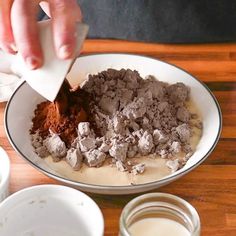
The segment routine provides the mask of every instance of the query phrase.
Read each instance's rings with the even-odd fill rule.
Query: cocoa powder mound
[[[49,134],[50,129],[54,133],[58,134],[63,142],[64,141],[67,147],[70,147],[72,143],[77,136],[77,128],[79,123],[87,120],[87,115],[83,108],[86,107],[86,101],[88,101],[88,97],[86,93],[78,88],[73,90],[67,81],[65,81],[57,97],[54,102],[45,101],[37,105],[37,107],[34,113],[34,118],[32,119],[33,125],[32,124],[31,134],[36,134],[34,133],[39,132],[39,134],[42,138],[46,138]]]

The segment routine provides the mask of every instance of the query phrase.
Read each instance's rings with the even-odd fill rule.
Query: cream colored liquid
[[[76,181],[89,184],[93,184],[111,186],[117,186],[134,185],[145,183],[153,182],[158,180],[170,174],[171,174],[171,170],[166,166],[166,159],[163,159],[156,155],[152,158],[144,157],[137,157],[133,159],[139,163],[145,163],[145,170],[144,174],[134,175],[131,173],[118,171],[115,167],[110,166],[108,160],[102,167],[96,168],[91,168],[83,164],[82,168],[78,171],[73,171],[69,165],[65,161],[57,162],[58,163],[53,162],[51,157],[44,159],[50,169],[54,170],[58,174],[63,177]],[[194,135],[190,138],[190,143],[194,151],[201,137],[201,129],[193,128]],[[195,106],[189,102],[188,107],[190,111],[199,114]],[[184,158],[184,153],[178,154],[178,158]]]
[[[133,236],[184,236],[192,236],[189,232],[184,226],[177,222],[169,219],[163,218],[146,218],[148,219],[143,219],[139,221],[134,223],[129,229],[130,235]]]

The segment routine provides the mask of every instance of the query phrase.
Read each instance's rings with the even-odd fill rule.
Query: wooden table
[[[171,193],[179,196],[190,202],[197,210],[200,214],[202,230],[202,235],[208,236],[211,235],[217,236],[219,235],[236,236],[236,44],[177,45],[149,44],[128,42],[124,41],[98,40],[89,40],[84,44],[83,54],[101,52],[120,52],[140,54],[154,57],[174,64],[185,69],[207,84],[219,101],[223,114],[223,131],[219,142],[216,148],[206,161],[193,171],[182,178],[169,185],[156,190],[157,191]],[[59,183],[47,177],[36,170],[20,157],[16,153],[8,142],[3,126],[3,116],[5,104],[0,104],[0,145],[6,150],[10,157],[11,161],[11,173],[10,192],[12,193],[29,186],[50,183]],[[102,196],[89,194],[98,204],[101,208],[105,219],[105,235],[110,236],[118,236],[119,218],[122,209],[126,203],[137,195],[125,196]]]

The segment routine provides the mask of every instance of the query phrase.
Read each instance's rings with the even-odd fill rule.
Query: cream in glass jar
[[[120,236],[139,236],[143,235],[148,236],[164,236],[168,235],[181,236],[200,236],[200,220],[198,215],[196,211],[189,203],[182,199],[173,195],[161,193],[149,193],[136,198],[126,205],[121,215],[120,220]]]

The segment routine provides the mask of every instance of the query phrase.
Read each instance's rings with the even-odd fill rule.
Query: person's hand
[[[59,58],[64,59],[72,58],[76,44],[76,22],[81,21],[81,12],[76,0],[49,0],[45,1],[39,0],[0,0],[0,48],[9,53],[14,54],[17,50],[21,54],[30,69],[36,69],[43,65],[43,57],[39,39],[37,24],[37,16],[39,5],[52,20],[54,43],[56,52]]]

